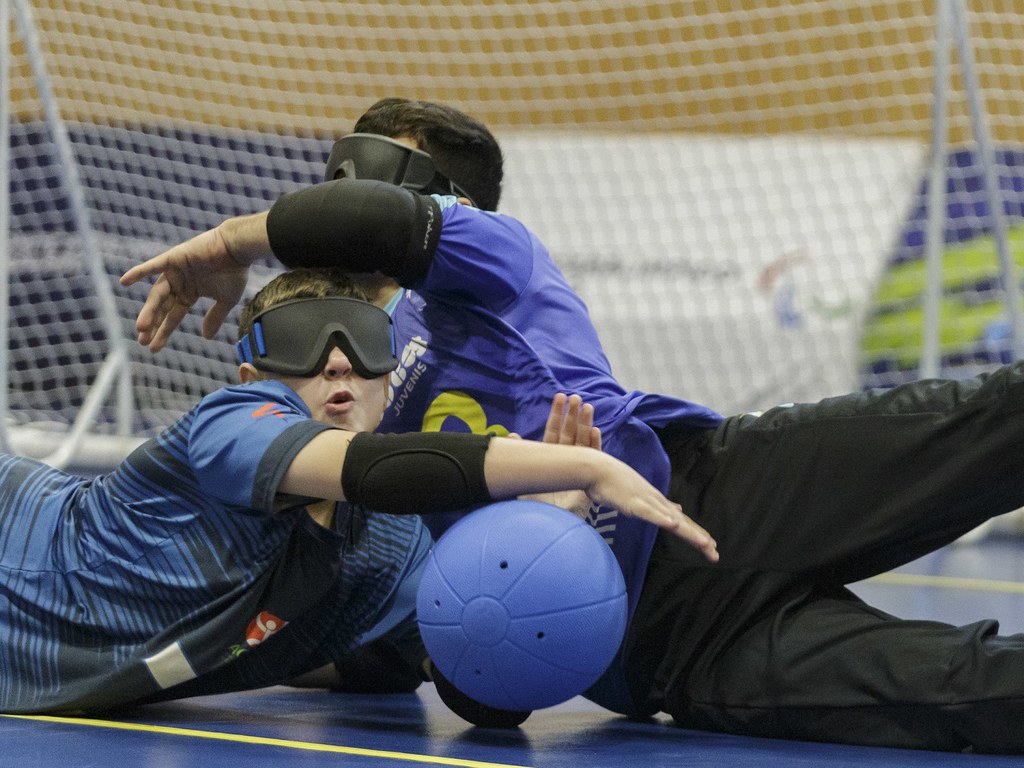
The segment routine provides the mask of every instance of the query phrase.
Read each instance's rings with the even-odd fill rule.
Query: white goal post
[[[320,180],[329,147],[374,100],[392,95],[449,102],[483,119],[496,132],[506,154],[506,185],[500,210],[519,217],[538,233],[588,304],[618,378],[625,386],[687,397],[731,414],[929,375],[967,376],[1022,355],[1019,272],[1024,256],[1024,55],[1024,20],[1014,0],[748,0],[737,2],[551,0],[541,3],[290,0],[0,0],[1,158],[9,182],[0,193],[0,345],[5,381],[0,390],[0,447],[60,465],[108,466],[213,389],[234,379],[234,313],[215,342],[199,337],[200,306],[166,349],[154,357],[134,342],[133,320],[148,286],[121,289],[116,279],[127,267],[235,214],[262,210],[283,193]],[[258,268],[255,288],[277,268],[268,263]]]

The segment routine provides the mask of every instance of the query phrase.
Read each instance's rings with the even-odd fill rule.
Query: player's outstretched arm
[[[602,446],[601,432],[593,423],[594,411],[592,405],[584,403],[578,395],[557,394],[554,399],[545,428],[543,441],[549,444],[577,446],[600,451]],[[675,505],[680,515],[670,514],[663,518],[648,518],[642,513],[637,515],[658,525],[672,530],[699,549],[712,561],[717,561],[717,553],[713,539],[706,531],[681,512],[681,508]],[[547,502],[564,508],[583,518],[590,510],[591,500],[601,503],[584,491],[565,491],[555,493],[531,494],[519,497]],[[627,514],[632,514],[627,510],[622,510]]]
[[[504,498],[518,494],[554,491],[578,488],[586,492],[592,502],[615,508],[626,515],[639,518],[672,532],[702,552],[712,562],[718,561],[717,544],[708,532],[684,514],[680,505],[668,499],[637,472],[620,460],[596,450],[570,445],[556,445],[503,438],[494,438],[486,456],[488,487],[495,498]]]
[[[295,455],[278,488],[279,492],[313,498],[343,500],[362,504],[382,512],[423,514],[450,511],[527,494],[583,489],[591,500],[669,530],[697,548],[713,563],[719,559],[714,539],[632,468],[614,457],[590,448],[452,433],[374,434],[329,430],[314,437]]]
[[[203,316],[202,333],[205,338],[213,338],[230,311],[241,299],[249,274],[249,266],[260,258],[271,256],[266,226],[267,212],[227,219],[218,226],[133,267],[123,274],[119,282],[126,287],[150,277],[158,277],[137,317],[136,326],[139,342],[155,352],[160,350],[194,304],[202,297],[213,299],[214,303]]]

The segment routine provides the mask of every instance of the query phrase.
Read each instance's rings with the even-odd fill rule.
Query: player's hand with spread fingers
[[[675,533],[702,551],[709,560],[716,563],[718,556],[715,542],[707,532],[683,513],[680,506],[668,500],[637,474],[638,485],[637,506],[628,510],[608,501],[609,506],[617,507],[625,514],[639,517]],[[573,445],[601,450],[601,430],[594,426],[594,410],[592,405],[584,403],[578,395],[567,396],[559,392],[554,398],[545,429],[543,441],[550,444]],[[596,496],[608,492],[599,486],[586,491],[568,491],[546,494],[536,494],[520,497],[552,503],[585,518],[593,502],[599,505],[603,502]]]
[[[159,351],[195,303],[201,298],[212,298],[214,302],[204,315],[202,333],[205,338],[213,338],[230,311],[241,300],[249,275],[249,266],[259,258],[271,255],[266,229],[266,213],[228,219],[218,226],[128,270],[120,279],[122,286],[129,286],[148,277],[159,276],[136,319],[139,344],[147,345],[153,352]]]
[[[527,483],[540,492],[561,490],[574,487],[582,489],[593,502],[617,509],[625,515],[640,518],[672,532],[702,552],[709,561],[717,562],[718,556],[715,540],[707,532],[684,514],[679,505],[669,500],[637,472],[622,461],[599,451],[574,445],[559,445],[505,438],[493,438],[485,462],[487,485],[495,499],[515,495]]]
[[[718,562],[717,543],[706,530],[684,514],[680,505],[668,499],[638,473],[627,465],[607,454],[599,453],[599,457],[607,460],[608,465],[601,468],[592,484],[583,488],[593,502],[615,508],[624,514],[642,519],[672,532],[702,552],[710,562]]]

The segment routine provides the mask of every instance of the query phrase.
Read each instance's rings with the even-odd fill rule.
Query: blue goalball
[[[615,655],[624,636],[627,614],[626,586],[615,557],[600,535],[585,521],[566,510],[536,501],[505,501],[483,507],[454,524],[435,544],[417,595],[418,620],[424,644],[438,670],[463,693],[481,703],[506,710],[532,710],[556,705],[585,691],[601,676]]]

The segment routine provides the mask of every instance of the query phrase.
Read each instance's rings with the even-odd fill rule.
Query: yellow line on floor
[[[97,719],[35,715],[0,715],[0,717],[47,722],[66,725],[78,725],[180,736],[310,751],[374,757],[389,760],[398,760],[436,765],[453,766],[460,768],[525,768],[519,766],[454,758],[360,748],[274,738],[146,724],[123,722]]]
[[[902,586],[913,586],[934,587],[974,591],[996,592],[1010,594],[1024,594],[1024,583],[1009,581],[930,575],[895,572],[878,575],[869,579],[866,583],[878,583]]]

